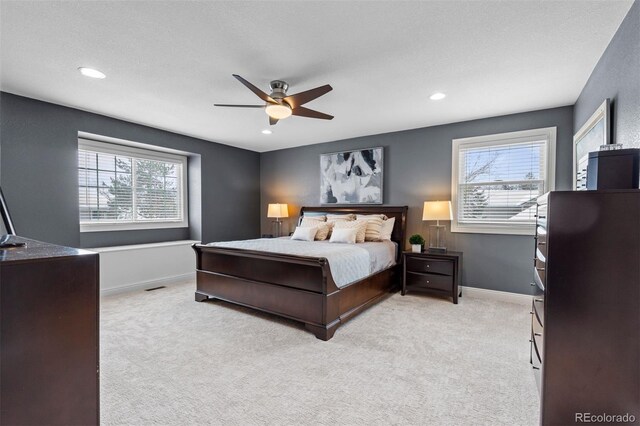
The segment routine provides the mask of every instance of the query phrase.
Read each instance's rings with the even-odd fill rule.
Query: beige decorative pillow
[[[317,220],[314,218],[305,218],[303,217],[301,221],[300,227],[305,228],[311,228],[309,227],[317,228],[317,232],[315,235],[315,240],[319,241],[323,241],[327,239],[332,228],[332,223],[331,225],[323,221]]]
[[[378,217],[382,219],[383,220],[387,220],[387,216],[383,214],[375,214],[365,215],[359,214],[355,216],[357,220],[364,219],[368,219],[374,217]]]
[[[356,238],[356,243],[363,243],[365,240],[366,231],[367,225],[367,221],[363,220],[356,220],[354,221],[339,221],[334,224],[334,229],[357,229]]]
[[[299,221],[301,225],[304,221],[308,222],[312,222],[310,221],[317,222],[326,222],[326,216],[308,216],[302,215],[304,216],[301,216]]]
[[[351,221],[356,220],[356,215],[354,214],[340,214],[332,215],[330,214],[326,216],[327,223],[328,222],[347,221]]]
[[[380,236],[384,220],[386,216],[382,214],[374,214],[372,215],[357,215],[357,220],[365,220],[367,223],[365,238],[365,241],[381,241],[381,236]]]
[[[325,223],[326,217],[322,216],[323,217],[306,217],[302,216],[300,223],[300,226],[304,227],[308,227],[317,226],[320,224]]]
[[[353,221],[355,220],[356,216],[355,214],[346,214],[334,215],[330,214],[326,216],[327,222],[327,223],[330,227],[329,231],[329,235],[330,237],[335,224],[338,222]]]
[[[385,240],[391,240],[392,235],[395,222],[395,216],[384,221],[382,227],[380,234],[380,240],[384,241]]]

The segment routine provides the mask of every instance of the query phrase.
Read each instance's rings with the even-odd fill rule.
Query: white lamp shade
[[[287,204],[269,204],[268,206],[268,210],[267,217],[270,218],[285,218],[289,217],[288,212],[288,208]]]
[[[423,220],[452,220],[451,201],[428,201],[424,202],[423,213]]]

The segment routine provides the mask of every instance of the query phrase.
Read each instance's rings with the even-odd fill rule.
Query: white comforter
[[[314,257],[327,258],[332,275],[337,286],[341,287],[389,267],[395,264],[396,248],[396,243],[390,241],[376,242],[369,242],[357,244],[342,244],[319,241],[310,242],[294,240],[286,238],[260,239],[209,243],[210,246],[225,247],[269,252]]]

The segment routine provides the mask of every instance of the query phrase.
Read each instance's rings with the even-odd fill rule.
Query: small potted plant
[[[412,252],[419,253],[422,251],[422,248],[425,242],[424,238],[419,234],[413,234],[409,239],[412,248]]]

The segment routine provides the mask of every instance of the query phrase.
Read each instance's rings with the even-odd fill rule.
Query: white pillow
[[[300,227],[307,228],[312,227],[317,228],[317,232],[315,236],[315,240],[322,241],[326,240],[332,228],[332,224],[327,223],[322,221],[312,220],[307,219],[309,218],[303,218],[301,222]]]
[[[292,240],[311,241],[314,241],[315,236],[319,228],[313,227],[296,227],[295,231],[291,237]]]
[[[384,221],[383,222],[382,227],[380,233],[380,240],[391,240],[391,238],[394,226],[395,220],[395,216]]]
[[[333,230],[330,240],[331,243],[339,243],[356,244],[356,235],[358,230],[355,228],[345,228],[341,229],[339,228]]]
[[[363,243],[365,240],[366,231],[367,227],[367,220],[356,220],[354,221],[340,221],[335,223],[334,227],[332,232],[334,232],[338,229],[356,229],[356,243]]]

